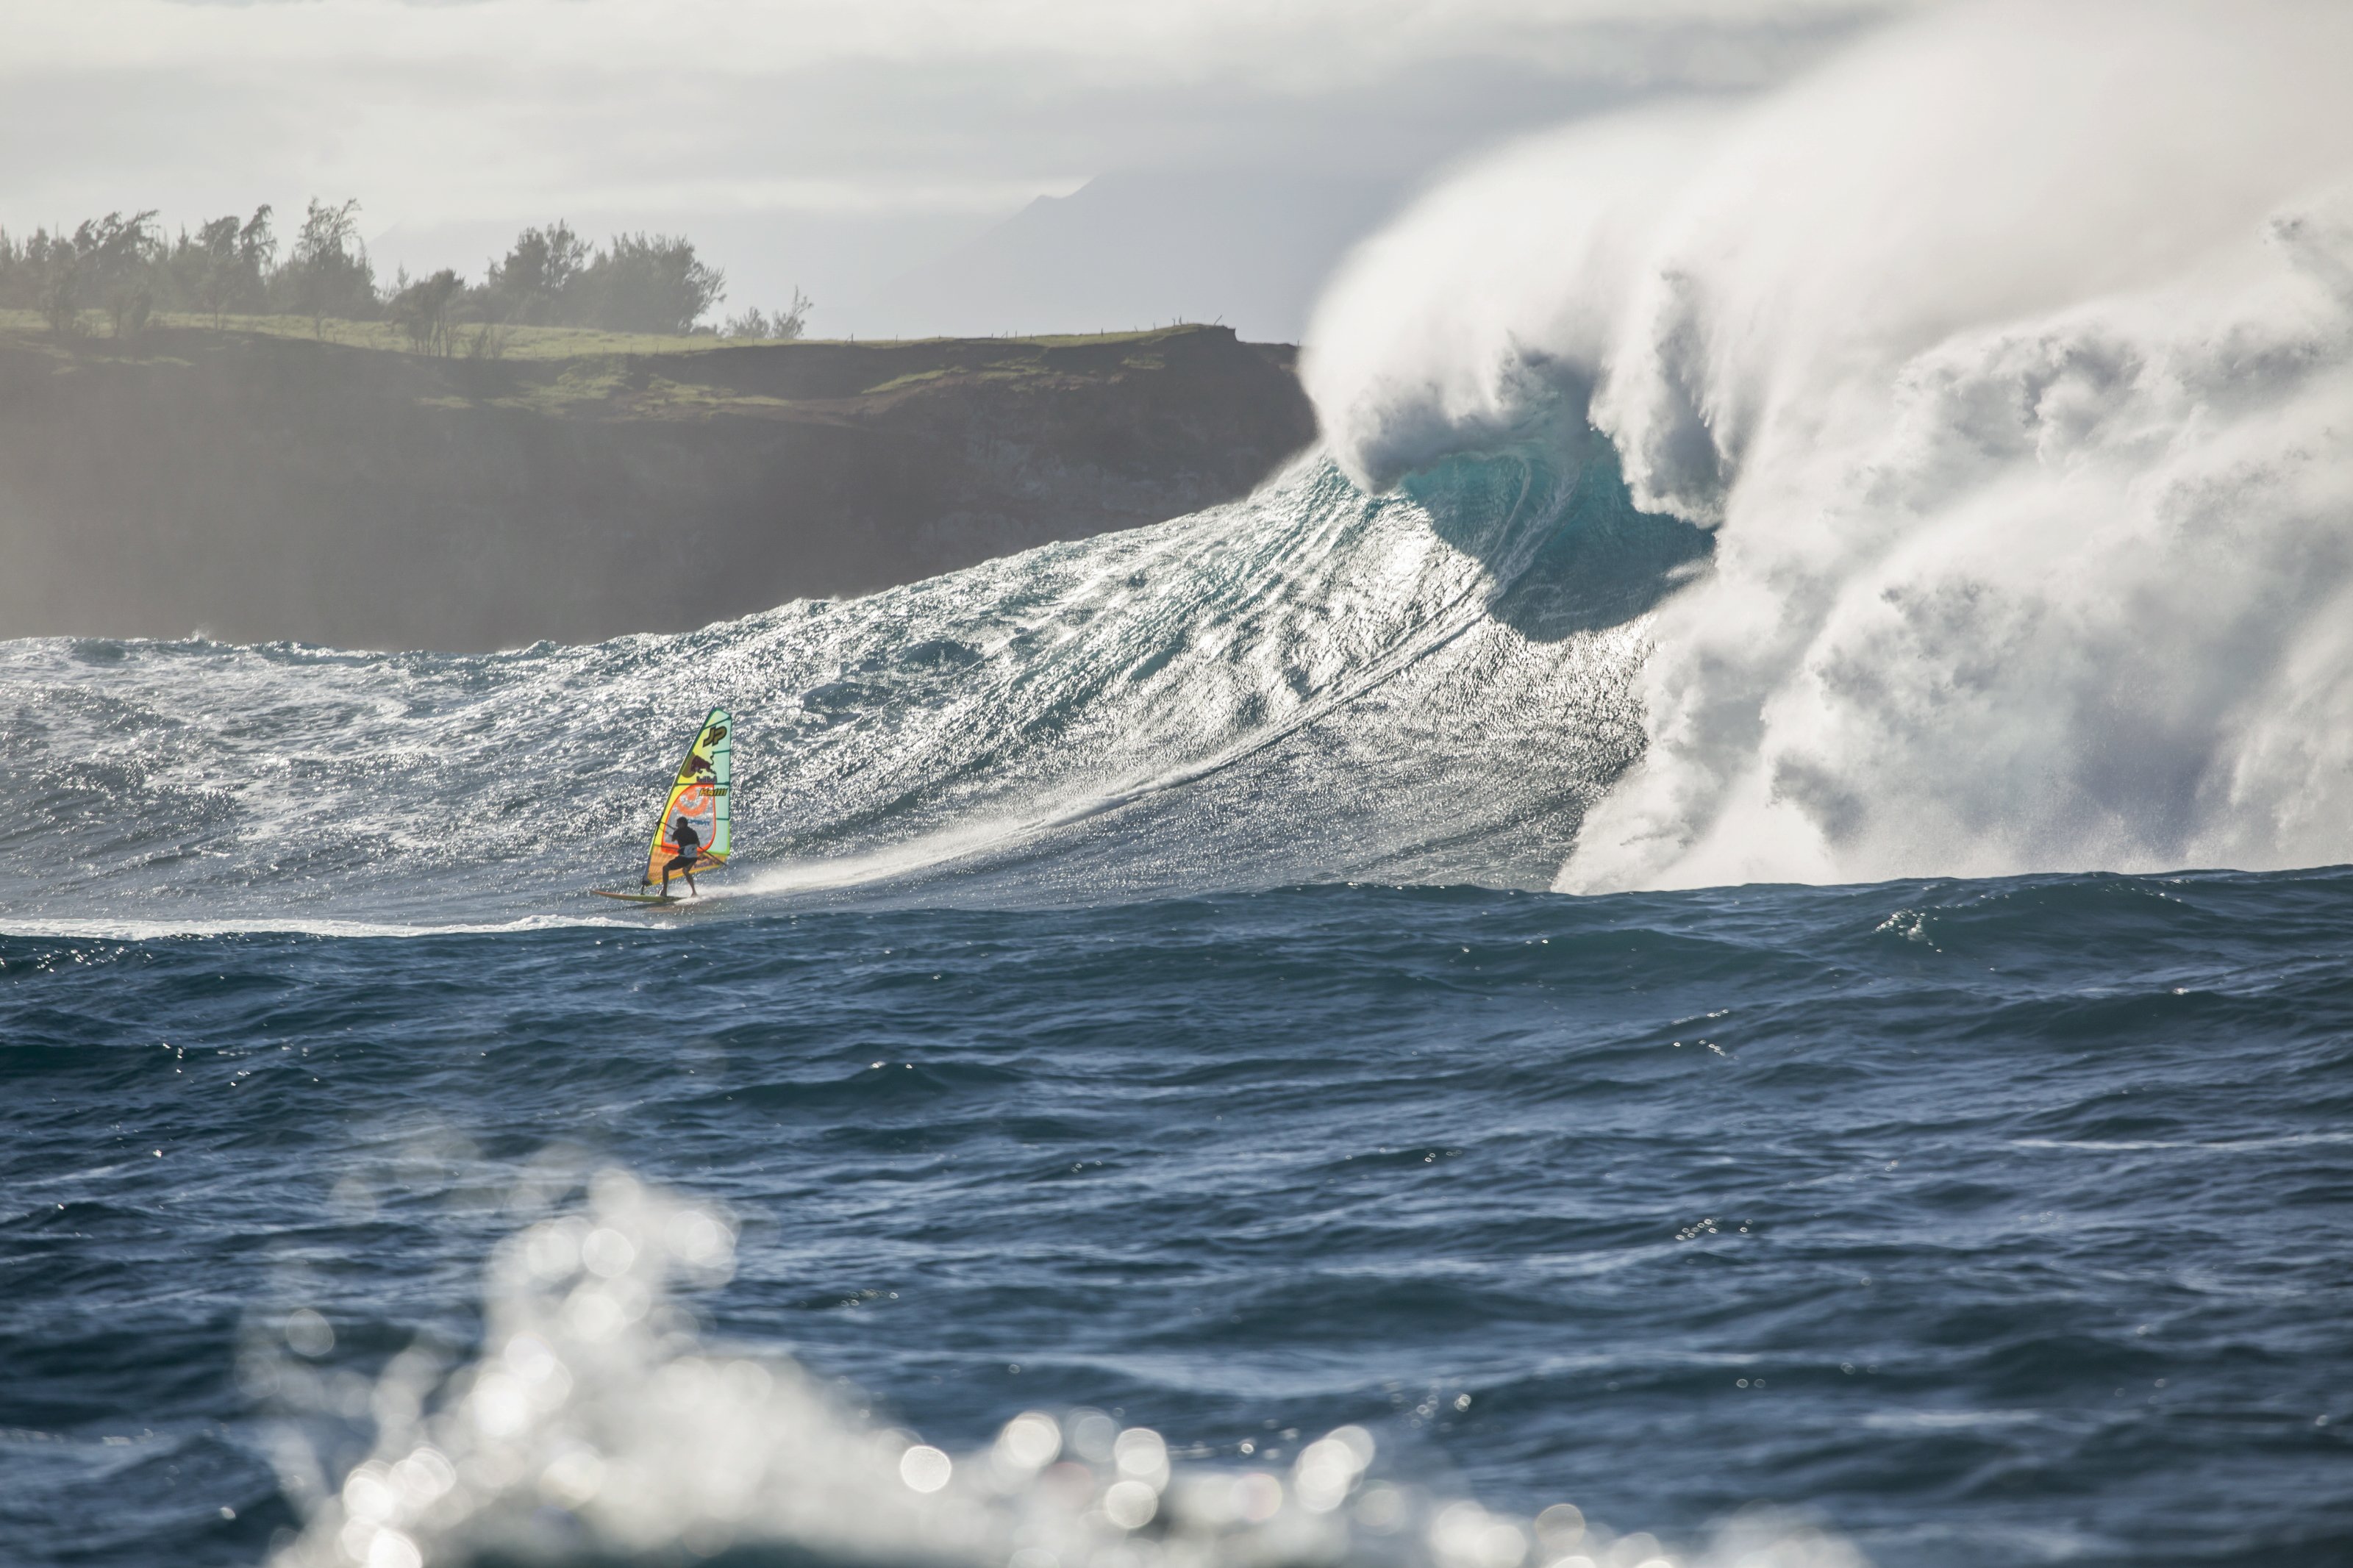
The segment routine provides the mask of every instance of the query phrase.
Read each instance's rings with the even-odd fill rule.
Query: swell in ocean
[[[1583,815],[1643,742],[1629,680],[1644,646],[1641,618],[1706,545],[1696,528],[1635,511],[1599,448],[1575,463],[1535,453],[1448,462],[1391,496],[1367,497],[1325,459],[1309,458],[1249,501],[1152,529],[1042,550],[860,601],[796,604],[698,633],[483,656],[359,655],[304,647],[62,640],[11,644],[0,656],[11,773],[0,803],[9,920],[16,929],[399,929],[595,915],[585,889],[621,876],[641,854],[659,778],[705,704],[737,713],[737,862],[721,880],[739,911],[795,893],[1050,903],[1335,879],[1543,886]]]

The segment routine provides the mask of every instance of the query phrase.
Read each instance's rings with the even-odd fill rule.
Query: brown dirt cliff
[[[1241,343],[1225,328],[1188,327],[1106,338],[797,343],[446,360],[262,332],[179,328],[149,332],[137,355],[0,331],[0,636],[210,636],[237,642],[285,638],[349,647],[473,650],[695,627],[797,598],[868,593],[1039,544],[1149,523],[1242,495],[1314,435],[1286,347]]]

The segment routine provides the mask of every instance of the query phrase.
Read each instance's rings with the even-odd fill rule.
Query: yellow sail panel
[[[732,851],[730,790],[732,772],[732,719],[724,709],[713,708],[705,720],[670,785],[654,826],[645,882],[660,883],[664,866],[679,854],[675,825],[681,816],[691,823],[700,841],[701,864],[723,862]]]

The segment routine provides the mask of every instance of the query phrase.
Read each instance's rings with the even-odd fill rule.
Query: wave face
[[[0,790],[0,888],[16,929],[300,927],[353,931],[575,917],[640,856],[660,781],[707,703],[737,712],[738,856],[729,892],[1062,901],[1332,879],[1541,886],[1592,804],[1642,744],[1630,678],[1641,655],[1641,616],[1705,540],[1686,524],[1633,510],[1604,450],[1441,462],[1398,494],[1371,500],[1325,461],[1307,461],[1250,501],[1155,528],[1045,549],[852,603],[800,603],[699,633],[480,657],[345,654],[307,647],[55,640],[0,647],[0,743],[14,764]]]
[[[2202,864],[2278,867],[2353,859],[2353,122],[2342,101],[2353,15],[2336,5],[2006,5],[1950,9],[1884,35],[1764,102],[1646,114],[1535,141],[1463,174],[1364,249],[1319,310],[1303,365],[1335,457],[1372,487],[1464,452],[1538,448],[1596,430],[1614,447],[1635,501],[1713,531],[1711,570],[1661,610],[1641,682],[1647,748],[1640,769],[1589,817],[1558,881],[1567,889]]]

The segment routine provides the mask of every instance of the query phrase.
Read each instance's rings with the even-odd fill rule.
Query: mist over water
[[[2353,857],[2353,126],[2340,91],[2353,22],[2339,6],[2081,5],[1960,7],[1893,31],[1758,104],[1645,115],[1556,134],[1472,169],[1363,250],[1321,307],[1304,364],[1334,453],[1354,476],[1379,486],[1448,453],[1547,447],[1588,424],[1614,446],[1636,504],[1712,530],[1710,571],[1660,610],[1640,683],[1648,745],[1642,764],[1584,825],[1559,885],[1577,889],[2205,864],[2302,866]]]

